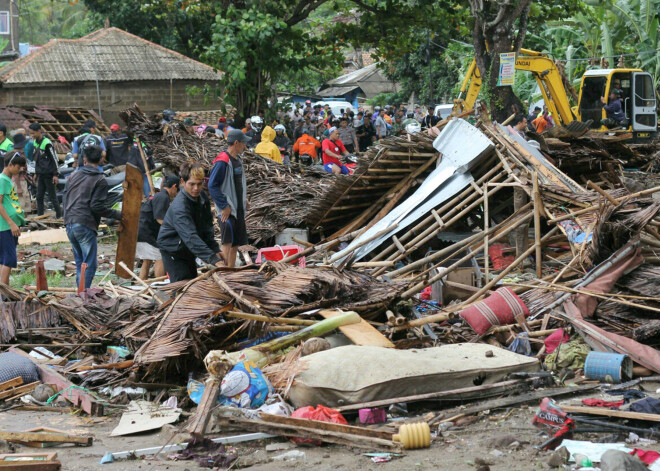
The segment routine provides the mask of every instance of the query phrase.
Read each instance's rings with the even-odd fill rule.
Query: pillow
[[[525,317],[529,316],[529,310],[523,302],[510,288],[502,287],[486,299],[475,303],[466,308],[459,314],[473,329],[477,334],[482,335],[487,332],[490,327],[494,325],[503,325],[515,323],[515,315],[523,314]]]

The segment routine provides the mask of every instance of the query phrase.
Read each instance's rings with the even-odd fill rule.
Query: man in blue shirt
[[[627,121],[624,114],[620,98],[621,92],[619,89],[613,88],[610,93],[609,100],[609,104],[606,104],[605,98],[601,97],[602,106],[606,112],[607,118],[602,120],[602,124],[609,128],[623,126],[627,126]]]

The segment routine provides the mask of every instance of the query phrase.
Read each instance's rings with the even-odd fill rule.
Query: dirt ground
[[[390,471],[419,470],[480,470],[479,458],[489,464],[491,470],[524,471],[550,469],[546,463],[550,452],[537,451],[534,447],[546,439],[530,424],[536,407],[524,407],[508,410],[499,410],[483,414],[477,422],[443,432],[442,436],[434,438],[429,449],[406,451],[403,456],[386,463],[373,463],[370,458],[362,455],[369,450],[331,445],[316,447],[294,446],[285,450],[270,452],[265,450],[267,445],[275,443],[288,444],[288,440],[280,438],[241,443],[235,446],[239,456],[232,469],[248,469],[252,471],[264,471],[297,469],[327,471],[371,470]],[[163,454],[154,459],[120,460],[104,465],[98,464],[104,453],[159,446],[169,443],[178,443],[188,440],[184,433],[174,436],[184,422],[165,426],[161,430],[122,437],[109,437],[110,433],[119,421],[119,414],[101,418],[90,418],[52,412],[43,413],[11,410],[0,414],[0,431],[20,431],[39,426],[46,426],[67,431],[72,434],[92,435],[95,441],[91,447],[60,446],[56,448],[63,470],[80,471],[103,469],[110,471],[131,470],[186,470],[205,469],[190,461],[172,461]],[[273,459],[293,450],[304,451],[305,458],[284,462]],[[580,434],[575,439],[596,441],[600,439],[611,441],[617,438],[609,434]],[[23,452],[39,450],[0,442],[0,452]],[[230,436],[250,432],[231,430],[225,430],[215,436]],[[561,402],[577,404],[580,398],[572,398]],[[645,448],[660,451],[660,446],[656,444]],[[597,393],[587,396],[603,398],[603,394]]]

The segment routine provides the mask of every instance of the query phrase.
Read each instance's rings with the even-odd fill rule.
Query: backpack
[[[90,145],[96,145],[101,147],[101,140],[99,136],[94,135],[90,133],[91,134],[86,134],[78,137],[78,164],[81,168],[84,164],[83,159],[83,150],[85,146]]]

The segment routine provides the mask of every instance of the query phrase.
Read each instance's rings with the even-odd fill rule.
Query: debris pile
[[[0,293],[9,300],[0,307],[2,342],[21,340],[39,370],[41,383],[55,385],[69,407],[79,407],[91,415],[121,406],[125,416],[147,431],[178,420],[182,410],[194,408],[185,428],[193,437],[189,442],[136,450],[137,455],[157,454],[161,448],[173,457],[229,465],[244,458],[231,443],[282,436],[307,444],[329,443],[363,448],[390,459],[406,450],[453,443],[449,434],[501,409],[531,404],[539,408],[515,411],[548,435],[529,438],[542,451],[566,446],[568,456],[586,455],[579,463],[610,459],[586,446],[600,432],[619,442],[635,433],[639,447],[657,432],[648,425],[660,422],[657,387],[643,388],[660,374],[659,230],[657,186],[631,189],[622,172],[623,166],[653,166],[658,153],[649,146],[628,146],[609,138],[551,138],[538,147],[484,118],[472,123],[459,118],[443,120],[431,133],[385,138],[362,155],[353,176],[330,176],[312,169],[288,168],[247,152],[245,157],[250,205],[247,219],[252,244],[263,250],[285,228],[308,229],[309,241],[301,240],[298,252],[282,252],[281,260],[259,262],[249,257],[239,269],[204,268],[194,280],[174,283],[147,280],[148,286],[117,286],[110,281],[78,294],[58,292],[25,293],[0,286]],[[153,148],[156,160],[174,168],[188,159],[209,165],[223,146],[222,138],[192,134],[177,122],[161,127],[133,107],[124,113],[128,125]],[[11,407],[46,407],[18,397],[25,391],[11,390]],[[150,414],[163,419],[142,427],[142,416]],[[106,459],[124,459],[133,453],[119,450]],[[548,456],[563,465],[564,451]],[[33,313],[27,322],[18,313],[25,308]],[[410,416],[399,422],[391,421],[398,413]],[[305,456],[295,449],[280,456]],[[251,434],[226,437],[237,429]],[[202,439],[219,431],[223,438]],[[582,403],[568,403],[580,394]]]

